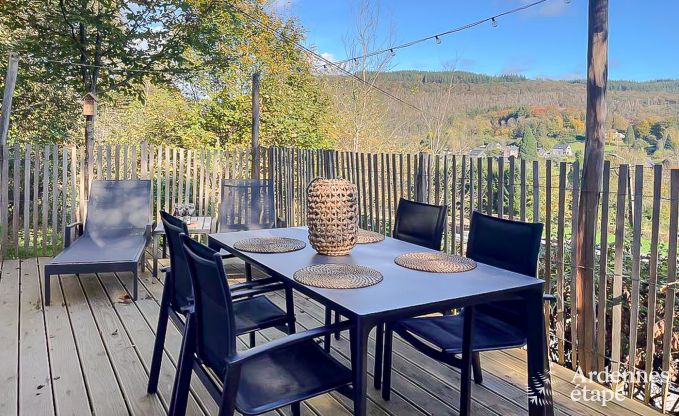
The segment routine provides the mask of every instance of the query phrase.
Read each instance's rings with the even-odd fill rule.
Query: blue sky
[[[440,46],[433,41],[399,51],[392,61],[392,70],[416,69],[437,70],[456,60],[456,69],[490,74],[517,73],[533,78],[572,79],[585,77],[587,40],[587,0],[550,0],[534,8],[498,19],[498,28],[487,24],[444,37]],[[679,78],[679,0],[610,0],[609,9],[609,79],[644,80],[666,78]],[[378,36],[384,38],[393,33],[395,44],[437,33],[496,14],[532,2],[528,0],[373,0],[379,5],[381,22]],[[297,18],[307,32],[306,44],[337,60],[346,58],[344,40],[354,27],[359,0],[274,0],[279,13]]]

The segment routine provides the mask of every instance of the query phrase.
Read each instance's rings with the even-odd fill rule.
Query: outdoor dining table
[[[309,245],[307,227],[297,227],[213,234],[209,234],[208,243],[214,249],[223,249],[290,285],[295,289],[353,321],[355,326],[351,329],[353,386],[357,395],[354,401],[354,415],[361,416],[366,415],[367,369],[368,338],[372,328],[386,322],[462,307],[470,307],[492,301],[510,299],[522,299],[526,309],[528,405],[530,415],[553,415],[553,407],[543,310],[543,281],[480,263],[473,270],[459,273],[431,273],[406,269],[394,263],[394,258],[402,253],[432,251],[422,247],[388,237],[380,243],[355,245],[349,255],[335,257],[320,255]],[[311,265],[338,263],[366,266],[377,270],[385,277],[379,284],[358,289],[326,289],[303,285],[292,277],[297,270]],[[248,238],[269,236],[295,238],[307,242],[305,249],[288,253],[266,254],[239,251],[233,247],[236,242]],[[465,333],[462,377],[460,414],[469,414],[471,406],[470,333]],[[465,327],[473,328],[471,322],[465,322]]]

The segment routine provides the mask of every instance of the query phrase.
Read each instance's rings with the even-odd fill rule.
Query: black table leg
[[[352,357],[352,369],[354,376],[353,386],[354,392],[354,416],[365,416],[367,411],[367,353],[369,333],[371,328],[366,322],[357,317],[356,325],[351,332],[351,343],[353,344]]]
[[[547,344],[544,320],[542,290],[527,292],[525,300],[527,315],[535,319],[526,319],[527,341],[528,398],[529,404],[529,416],[553,416],[553,401],[547,349]]]
[[[461,383],[460,406],[460,416],[471,415],[471,393],[472,349],[473,326],[474,312],[474,308],[470,306],[464,308],[463,334],[462,353]]]

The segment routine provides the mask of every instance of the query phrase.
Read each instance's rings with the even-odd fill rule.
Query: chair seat
[[[274,350],[270,352],[243,364],[236,402],[236,408],[242,413],[248,415],[260,414],[293,403],[310,398],[349,384],[352,379],[351,371],[327,353],[313,341],[311,340],[299,344],[295,344],[285,348]]]
[[[134,234],[118,236],[103,237],[91,236],[86,234],[77,239],[68,247],[48,262],[51,265],[74,264],[90,264],[107,263],[130,262],[138,262],[142,255],[146,244],[146,238],[143,234],[143,230]]]
[[[288,320],[285,312],[273,303],[265,296],[256,296],[251,298],[247,298],[233,303],[233,309],[237,334],[241,334],[262,328],[270,327],[280,323],[284,323]]]
[[[416,336],[439,348],[445,353],[454,354],[462,353],[464,311],[457,315],[448,316],[415,318],[399,321],[393,329],[400,334],[406,332]],[[524,330],[514,325],[490,316],[481,312],[476,312],[474,321],[472,347],[473,351],[484,351],[508,348],[519,347],[526,344]]]

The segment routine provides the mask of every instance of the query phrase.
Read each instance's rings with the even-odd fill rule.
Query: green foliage
[[[676,149],[675,144],[671,135],[669,134],[667,134],[665,141],[665,143],[664,148],[668,150],[674,150]]]
[[[537,159],[537,142],[531,128],[527,127],[524,132],[524,134],[519,146],[519,154],[521,158],[528,160],[533,160]]]
[[[636,142],[636,138],[634,129],[632,125],[630,125],[627,129],[625,136],[624,141],[628,146],[632,146]]]
[[[262,72],[260,142],[264,145],[330,146],[328,129],[332,122],[328,98],[319,79],[313,76],[307,56],[297,49],[294,43],[303,39],[302,29],[293,21],[285,21],[266,11],[267,0],[242,0],[216,3],[210,0],[173,0],[82,2],[63,1],[63,7],[56,1],[8,0],[0,3],[0,33],[11,35],[0,37],[0,54],[16,50],[22,57],[10,135],[15,141],[64,142],[83,135],[83,119],[80,109],[80,98],[87,92],[95,92],[99,99],[100,112],[95,127],[97,141],[134,142],[143,138],[153,143],[198,147],[240,144],[250,140],[251,133],[251,77],[254,72]],[[249,16],[253,16],[267,27],[274,27],[282,37],[253,23]]]

